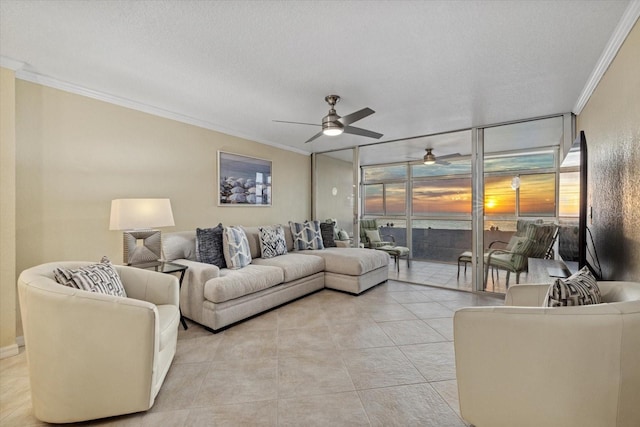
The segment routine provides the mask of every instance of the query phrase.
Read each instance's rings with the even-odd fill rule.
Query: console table
[[[564,262],[560,260],[532,258],[528,258],[528,268],[527,279],[528,283],[547,283],[551,284],[556,277],[561,277],[563,276],[550,275],[548,270],[553,269],[566,272],[565,273],[564,277],[568,277],[572,272],[577,270],[577,263],[573,262]]]

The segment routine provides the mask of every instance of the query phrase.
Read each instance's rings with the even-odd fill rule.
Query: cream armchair
[[[57,284],[52,273],[55,267],[76,268],[89,264],[85,262],[60,262],[40,265],[23,271],[18,279],[18,288],[29,372],[34,415],[40,420],[55,423],[68,423],[142,411],[152,406],[172,362],[176,349],[179,318],[179,287],[177,278],[171,275],[130,267],[116,266],[128,298],[117,297],[80,290]]]
[[[456,311],[454,318],[454,343],[461,415],[468,422],[478,427],[541,427],[640,427],[640,283],[624,282],[598,282],[605,304],[575,307],[541,308],[549,285],[514,285],[508,289],[504,307],[488,307],[466,308]]]

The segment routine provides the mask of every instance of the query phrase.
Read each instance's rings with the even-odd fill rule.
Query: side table
[[[165,273],[165,274],[180,273],[179,282],[179,287],[181,288],[184,276],[186,271],[188,267],[181,264],[171,262],[161,261],[152,261],[152,262],[133,264],[129,265],[132,267],[144,269],[153,269],[158,272]],[[188,327],[184,318],[181,313],[181,309],[179,307],[180,315],[180,321],[184,329],[187,331]]]

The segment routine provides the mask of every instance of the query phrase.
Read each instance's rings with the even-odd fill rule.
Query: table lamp
[[[152,228],[159,227],[175,226],[170,199],[114,199],[111,204],[110,225],[109,230],[123,230],[123,262],[127,265],[156,261],[161,258],[161,232]]]

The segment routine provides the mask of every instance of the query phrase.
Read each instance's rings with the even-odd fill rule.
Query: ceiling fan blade
[[[454,153],[452,154],[440,156],[437,156],[437,159],[440,160],[453,159],[458,157],[462,157],[463,156],[459,153]]]
[[[362,136],[378,139],[382,137],[384,135],[382,134],[361,128],[350,126],[345,126],[343,130],[344,133],[352,134]]]
[[[451,163],[445,160],[438,160],[440,159],[436,160],[436,164],[442,165],[445,166],[452,164]]]
[[[299,122],[287,121],[273,120],[273,122],[283,123],[294,124],[308,125],[315,126],[322,126],[321,124],[313,123],[307,123]]]
[[[338,120],[343,126],[347,126],[372,114],[376,112],[368,107],[355,112],[342,117]]]
[[[322,131],[316,134],[306,141],[305,140],[305,144],[311,142],[324,134],[323,133]]]

